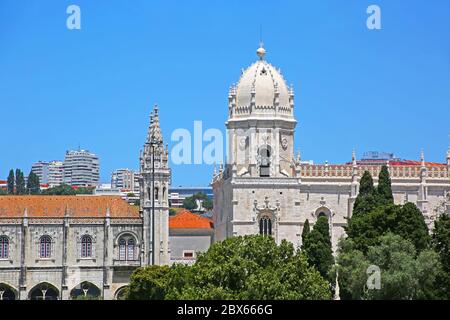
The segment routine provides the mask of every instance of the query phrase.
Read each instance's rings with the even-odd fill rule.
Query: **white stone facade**
[[[307,218],[313,225],[321,213],[329,217],[333,247],[335,251],[339,239],[345,235],[344,227],[347,219],[351,217],[353,205],[358,193],[359,179],[366,170],[371,173],[376,185],[381,164],[358,163],[353,152],[352,161],[347,164],[335,165],[327,164],[317,165],[302,162],[299,153],[294,157],[294,131],[296,124],[294,116],[294,95],[293,88],[287,86],[279,71],[264,60],[265,50],[261,47],[258,51],[259,60],[244,71],[237,85],[231,87],[229,95],[229,118],[226,124],[229,136],[229,146],[226,166],[215,172],[212,183],[214,194],[214,210],[215,240],[219,241],[231,236],[264,233],[265,224],[270,220],[270,232],[278,243],[283,239],[287,239],[297,247],[301,246],[301,236],[303,225]],[[388,164],[391,177],[395,203],[400,204],[413,202],[422,210],[430,229],[438,214],[445,212],[450,213],[450,148],[447,153],[445,164],[434,164],[426,163],[423,158],[416,164]]]
[[[141,153],[140,191],[141,201],[140,207],[131,206],[118,196],[0,196],[0,300],[15,299],[70,299],[84,294],[93,295],[103,299],[116,299],[121,295],[128,284],[131,273],[138,267],[153,264],[169,264],[168,193],[171,172],[168,166],[168,148],[163,145],[157,108],[154,108],[147,140]],[[153,220],[152,200],[155,204]],[[151,144],[152,139],[156,140],[157,144]],[[153,242],[155,246],[153,255]]]

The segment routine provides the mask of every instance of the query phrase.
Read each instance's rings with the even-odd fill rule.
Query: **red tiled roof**
[[[0,218],[22,218],[26,209],[28,217],[33,218],[64,218],[66,211],[69,217],[86,218],[104,218],[108,209],[110,213],[110,218],[140,218],[138,207],[130,205],[119,196],[31,196],[0,196]]]
[[[390,161],[389,164],[393,166],[421,166],[421,161],[406,160],[402,160],[400,161]],[[446,164],[430,162],[425,162],[425,166],[428,167],[444,167],[448,165]]]
[[[185,210],[169,218],[169,229],[213,229],[213,222],[209,219],[193,213],[187,210]]]
[[[421,161],[407,160],[400,160],[398,161],[389,161],[389,165],[392,166],[421,166]],[[358,160],[357,163],[359,165],[371,165],[380,166],[383,164],[387,164],[387,160]],[[445,167],[448,165],[444,163],[426,162],[425,162],[425,166],[428,167]],[[346,165],[352,165],[352,162],[347,162]]]

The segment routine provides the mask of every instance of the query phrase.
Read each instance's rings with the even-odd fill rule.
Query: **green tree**
[[[388,169],[386,165],[383,165],[380,171],[379,176],[377,190],[378,199],[377,200],[379,204],[393,204],[394,202],[393,194],[392,192],[391,181]]]
[[[306,242],[306,238],[309,236],[310,232],[310,226],[309,221],[310,220],[306,219],[304,224],[301,237],[302,237],[302,247],[305,242]]]
[[[16,169],[15,175],[16,181],[15,180],[16,190],[16,194],[18,195],[22,195],[26,194],[26,185],[24,176],[23,172],[19,169]]]
[[[47,195],[76,195],[76,193],[74,189],[70,186],[66,184],[61,184],[63,185],[53,187],[42,191],[42,194]]]
[[[360,181],[359,192],[354,204],[353,211],[353,217],[361,214],[365,214],[376,208],[377,204],[377,199],[372,177],[368,171],[365,171]]]
[[[176,210],[172,208],[169,208],[169,216],[175,216],[176,214]]]
[[[431,241],[431,237],[427,226],[425,222],[424,217],[422,213],[415,204],[411,203],[404,204],[396,214],[395,225],[391,231],[405,239],[410,240],[415,246],[416,250],[421,251],[426,249],[430,247]]]
[[[13,169],[12,168],[9,172],[9,174],[7,180],[7,190],[8,194],[12,194],[11,195],[15,193],[15,177]]]
[[[276,299],[331,299],[331,294],[328,284],[320,275],[318,271],[308,265],[306,256],[299,251],[295,251],[292,244],[284,240],[280,245],[276,244],[273,238],[258,235],[234,237],[215,243],[204,253],[198,255],[196,263],[192,266],[174,265],[167,269],[162,267],[155,269],[139,269],[134,272],[131,278],[128,299],[148,299],[153,298],[200,300],[217,299],[248,299],[253,300]]]
[[[197,204],[196,200],[198,200],[202,201],[202,206],[207,210],[212,210],[213,208],[213,204],[210,198],[205,194],[201,192],[199,192],[190,197],[185,198],[183,202],[183,208],[187,209],[188,210],[193,210],[197,209]]]
[[[132,300],[164,300],[168,288],[167,283],[168,275],[170,270],[168,266],[162,266],[152,265],[144,268],[140,268],[133,272],[130,278],[130,284],[127,291],[127,299]]]
[[[349,238],[350,238],[354,241],[354,245],[356,249],[366,253],[369,247],[379,244],[379,238],[387,232],[394,229],[396,217],[400,207],[395,205],[389,205],[387,206],[380,206],[362,215],[354,215],[348,221],[347,226],[344,227]]]
[[[438,297],[442,299],[450,299],[450,216],[446,214],[441,214],[435,222],[432,238],[433,244],[435,251],[439,254],[439,258],[442,265],[442,272],[438,276],[436,283],[436,288]]]
[[[334,263],[329,226],[329,222],[327,216],[322,216],[318,218],[313,229],[305,239],[302,249],[305,253],[307,257],[309,265],[314,266],[319,271],[321,275],[331,283],[332,279],[330,276],[330,271]]]
[[[80,188],[75,189],[75,194],[84,195],[89,194],[93,194],[93,192],[95,188],[93,187],[78,187]]]
[[[353,240],[349,239],[342,240],[339,246],[337,261],[337,266],[339,277],[341,299],[386,299],[390,300],[411,299],[429,299],[435,296],[434,284],[441,268],[438,256],[434,251],[424,250],[418,254],[412,242],[392,233],[381,236],[379,245],[369,247],[367,255],[355,248]],[[367,288],[368,276],[374,274],[369,271],[368,266],[379,267],[381,279],[379,288]]]
[[[27,188],[26,186],[27,193],[35,195],[40,193],[40,184],[39,177],[32,171],[30,171],[27,182]]]
[[[0,190],[0,196],[5,195],[9,194],[8,193],[7,190],[1,189]]]
[[[352,216],[345,228],[348,237],[354,240],[355,247],[366,254],[368,247],[379,244],[379,238],[389,232],[399,235],[406,239],[410,240],[415,246],[418,251],[428,248],[431,241],[423,215],[417,207],[413,203],[408,203],[403,206],[390,204],[386,205],[380,205],[371,211],[363,215]]]

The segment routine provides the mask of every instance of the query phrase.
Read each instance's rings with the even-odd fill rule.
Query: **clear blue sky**
[[[116,1],[110,0],[34,1],[0,0],[0,178],[6,177],[9,169],[19,167],[28,172],[33,161],[63,159],[66,150],[81,147],[96,153],[101,159],[101,181],[108,181],[112,169],[123,167],[138,168],[138,155],[146,136],[150,109],[156,101],[160,106],[160,116],[166,142],[175,128],[193,129],[193,120],[203,120],[205,128],[223,128],[227,115],[228,86],[238,80],[240,70],[255,61],[261,25],[268,61],[281,69],[285,77],[296,88],[296,147],[302,150],[302,158],[322,162],[338,163],[350,161],[352,148],[356,148],[358,156],[369,150],[387,151],[408,159],[418,159],[422,147],[428,161],[444,162],[450,134],[450,1],[373,0],[247,1]],[[190,166],[173,166],[173,185],[208,185],[212,171],[212,166],[194,165]],[[366,7],[371,4],[380,5],[382,12],[382,30],[369,31],[366,27]],[[67,30],[66,25],[66,7],[75,3],[81,7],[81,30]]]

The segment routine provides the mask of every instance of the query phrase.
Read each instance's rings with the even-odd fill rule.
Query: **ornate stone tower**
[[[168,191],[171,177],[171,173],[168,163],[168,145],[164,146],[159,120],[158,109],[156,104],[150,118],[150,124],[147,139],[144,145],[144,149],[140,156],[140,171],[141,175],[140,180],[140,208],[143,219],[144,230],[143,259],[143,264],[152,265],[152,264],[161,265],[169,263],[168,234],[168,218],[169,214]]]
[[[297,244],[301,228],[288,232],[296,225],[295,219],[299,220],[299,206],[295,207],[295,197],[300,193],[300,155],[294,160],[294,131],[297,123],[294,116],[294,95],[293,88],[287,85],[280,71],[265,60],[266,52],[262,45],[256,51],[258,59],[242,73],[238,83],[230,88],[228,99],[229,104],[227,121],[228,139],[227,165],[214,175],[212,184],[214,192],[214,212],[215,240],[219,241],[235,235],[260,234],[273,237],[278,242],[285,238]]]
[[[266,51],[261,45],[257,51],[259,59],[243,72],[237,85],[231,87],[229,93],[229,118],[226,124],[229,137],[228,164],[235,172],[237,176],[266,177],[295,177],[293,168],[294,156],[294,130],[296,123],[294,116],[294,93],[292,87],[288,87],[280,71],[265,60]]]

